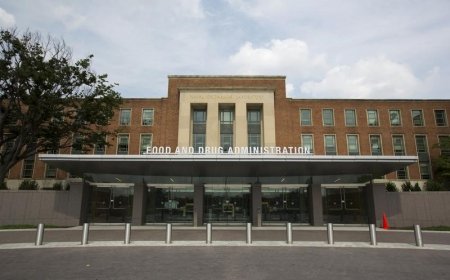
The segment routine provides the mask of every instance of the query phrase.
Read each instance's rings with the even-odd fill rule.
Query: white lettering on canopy
[[[200,147],[196,150],[192,147],[176,147],[174,154],[251,154],[311,154],[310,147],[269,147],[229,147],[227,150],[222,147],[207,147]],[[155,154],[172,154],[172,150],[171,147],[157,146],[147,147],[144,155]]]

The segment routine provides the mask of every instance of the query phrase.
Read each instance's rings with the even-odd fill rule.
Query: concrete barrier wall
[[[418,224],[424,227],[445,225],[450,227],[450,192],[401,192],[397,193],[384,191],[375,197],[375,206],[377,218],[377,223],[381,223],[383,213],[385,213],[388,219],[389,225],[392,227],[409,227],[415,224]]]
[[[0,225],[23,224],[30,224],[35,225],[39,223],[62,226],[74,226],[79,225],[80,221],[81,199],[81,193],[79,190],[63,191],[42,191],[9,190],[0,192]]]

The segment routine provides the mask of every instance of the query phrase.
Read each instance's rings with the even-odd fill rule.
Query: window
[[[403,136],[399,135],[395,135],[397,136],[392,136],[393,141],[394,155],[400,156],[405,155],[405,151],[404,144]]]
[[[300,109],[300,122],[301,126],[311,126],[312,124],[311,109]]]
[[[143,109],[142,112],[142,125],[145,126],[151,126],[153,125],[154,115],[154,109]]]
[[[423,114],[422,110],[412,110],[412,114],[413,126],[424,126],[424,123]]]
[[[220,112],[220,145],[223,149],[225,153],[226,152],[231,148],[233,147],[233,141],[234,125],[233,127],[234,119],[234,112],[233,108],[222,108]]]
[[[446,114],[445,110],[434,110],[435,117],[435,121],[437,126],[447,126],[447,121]]]
[[[129,146],[129,135],[127,134],[119,134],[117,137],[117,154],[128,154]]]
[[[131,109],[120,109],[119,124],[121,126],[129,126],[131,122]]]
[[[421,162],[423,163],[419,163],[419,166],[421,179],[431,179],[430,165],[429,162]]]
[[[438,136],[439,144],[439,146],[441,150],[441,155],[448,156],[450,156],[450,136],[446,135],[442,136]]]
[[[358,135],[347,135],[347,143],[348,155],[359,155],[359,150]]]
[[[101,143],[98,143],[94,145],[94,154],[101,155],[101,154],[105,154],[106,150],[106,145],[105,145]],[[106,141],[106,136],[105,138],[105,143]]]
[[[261,113],[260,109],[251,109],[247,111],[247,119],[248,123],[247,127],[248,131],[248,147],[252,148],[255,147],[261,147]]]
[[[23,165],[22,174],[22,178],[32,178],[33,174],[34,165],[35,161],[35,155],[33,155],[29,157],[25,159],[24,158]]]
[[[367,114],[368,126],[378,126],[379,124],[378,118],[378,114],[377,110],[367,110]]]
[[[82,154],[84,153],[83,148],[83,140],[84,140],[83,136],[78,134],[74,134],[73,138],[72,142],[73,141],[71,152],[71,154]]]
[[[334,124],[334,118],[333,109],[323,109],[322,111],[323,121],[323,125],[326,126],[333,126]]]
[[[346,109],[345,112],[345,125],[348,126],[356,126],[356,113],[355,109]]]
[[[152,147],[152,134],[141,134],[140,139],[140,154],[143,154],[147,152],[147,147]]]
[[[301,137],[301,144],[304,149],[307,148],[309,148],[311,154],[312,153],[313,155],[314,151],[314,146],[313,135],[309,134],[302,134]]]
[[[380,135],[370,135],[370,139],[371,153],[373,155],[382,155],[382,150],[381,139]]]
[[[56,178],[57,170],[57,168],[51,165],[47,164],[46,165],[45,174],[45,178]],[[58,154],[58,151],[56,150],[51,150],[46,153],[50,154]]]
[[[397,171],[397,179],[408,179],[408,171],[407,167],[403,168],[402,168],[398,170]]]
[[[416,143],[416,147],[417,153],[428,153],[428,149],[427,145],[426,136],[422,135],[416,135],[415,137]]]
[[[192,146],[194,148],[194,152],[198,153],[200,147],[203,148],[205,147],[206,131],[206,127],[207,111],[204,109],[194,109],[192,118],[193,120]]]
[[[401,126],[401,119],[400,110],[389,110],[390,121],[390,125],[393,126]]]
[[[336,147],[336,142],[335,135],[324,135],[325,149],[325,154],[328,155],[335,155],[337,154]]]

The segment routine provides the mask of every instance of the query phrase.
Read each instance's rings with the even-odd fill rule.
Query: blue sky
[[[382,1],[354,0],[341,1],[263,0],[147,0],[108,1],[92,0],[65,1],[43,0],[0,0],[0,27],[16,27],[22,31],[28,29],[64,39],[73,50],[74,58],[80,58],[94,53],[94,70],[99,73],[108,73],[110,81],[119,83],[118,89],[124,97],[164,97],[167,93],[167,75],[241,75],[287,75],[288,97],[300,98],[449,98],[450,88],[450,0],[386,0]]]

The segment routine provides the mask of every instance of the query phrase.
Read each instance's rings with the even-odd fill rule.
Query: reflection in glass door
[[[90,199],[89,215],[88,220],[95,223],[117,223],[130,222],[132,214],[133,188],[131,187],[102,187],[92,186],[91,190]]]
[[[205,222],[234,223],[242,223],[250,221],[250,186],[234,186],[221,187],[211,187],[205,186],[204,203],[204,218]]]
[[[307,187],[266,187],[262,186],[262,219],[263,223],[291,222],[296,223],[309,223],[308,204],[308,198]]]
[[[181,222],[192,223],[193,219],[193,205],[194,190],[193,186],[160,186],[156,187],[152,186],[148,188],[146,212],[146,223],[165,223],[170,222],[179,223]]]
[[[322,188],[324,223],[353,224],[367,224],[368,220],[365,201],[365,187],[360,187],[356,188]]]

